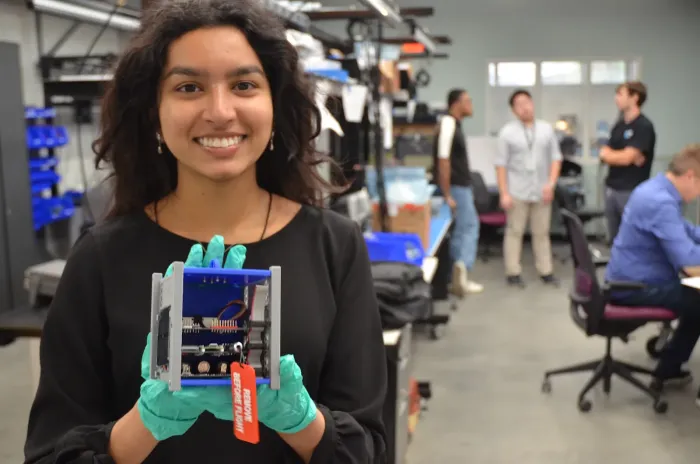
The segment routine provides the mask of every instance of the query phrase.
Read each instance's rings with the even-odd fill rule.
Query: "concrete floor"
[[[555,378],[551,395],[539,393],[543,370],[596,358],[603,354],[604,344],[601,339],[586,339],[569,320],[566,294],[570,265],[557,265],[564,283],[561,289],[548,288],[538,283],[529,256],[525,256],[525,276],[531,283],[526,290],[505,288],[499,260],[479,265],[473,276],[486,285],[486,291],[465,301],[455,313],[443,339],[435,341],[421,339],[417,342],[416,377],[432,381],[433,398],[422,418],[408,453],[407,464],[462,463],[489,464],[591,464],[596,462],[622,464],[696,464],[700,453],[700,410],[693,405],[697,385],[684,391],[669,393],[670,408],[666,416],[656,416],[648,399],[621,381],[614,380],[611,396],[607,399],[599,388],[592,392],[593,410],[585,415],[578,412],[575,399],[588,376],[580,374]],[[0,350],[0,363],[3,373],[0,377],[0,464],[20,464],[28,410],[33,395],[26,343],[20,342]],[[626,361],[652,366],[644,350],[645,341],[656,329],[651,327],[639,331],[628,345],[615,344],[614,353]],[[700,354],[696,354],[689,367],[700,377]]]

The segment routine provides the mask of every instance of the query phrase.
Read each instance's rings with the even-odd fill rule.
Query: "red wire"
[[[235,320],[239,318],[244,314],[247,309],[244,301],[240,300],[234,300],[227,303],[220,311],[216,319],[221,319],[222,315],[231,307],[235,305],[240,305],[241,307],[240,311],[232,317],[226,320]]]

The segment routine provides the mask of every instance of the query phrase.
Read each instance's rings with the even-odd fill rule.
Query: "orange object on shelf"
[[[411,42],[402,44],[401,50],[403,54],[420,54],[425,53],[425,47],[422,43],[416,42]]]

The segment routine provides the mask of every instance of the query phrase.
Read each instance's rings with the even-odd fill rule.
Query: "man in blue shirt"
[[[688,361],[700,335],[700,291],[681,285],[678,272],[683,271],[690,275],[700,275],[700,228],[684,220],[682,206],[700,196],[700,143],[685,148],[673,158],[666,173],[660,174],[640,184],[632,193],[624,211],[620,228],[614,241],[606,274],[606,281],[632,281],[647,284],[643,289],[623,292],[612,296],[613,303],[628,306],[652,306],[663,307],[673,311],[679,316],[679,324],[671,341],[662,354],[655,370],[652,386],[659,389],[669,382],[689,383],[692,379],[690,373],[681,369],[682,365]]]

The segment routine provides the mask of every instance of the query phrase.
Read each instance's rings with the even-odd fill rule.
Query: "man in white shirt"
[[[507,223],[504,241],[504,255],[506,276],[508,284],[523,288],[525,284],[521,276],[521,257],[522,241],[526,225],[529,221],[537,270],[543,283],[558,286],[558,281],[553,274],[552,256],[550,238],[551,210],[555,187],[560,171],[562,158],[557,137],[551,124],[535,119],[534,105],[530,93],[525,90],[517,90],[510,96],[509,103],[517,119],[505,125],[501,130],[499,136],[499,152],[495,163],[497,174],[501,206],[507,215]]]
[[[483,286],[467,278],[475,261],[478,243],[480,223],[473,198],[466,139],[461,126],[461,120],[472,115],[472,101],[468,93],[462,89],[453,89],[448,94],[448,113],[442,117],[438,125],[434,150],[434,180],[438,185],[446,201],[454,212],[455,224],[450,241],[450,252],[453,264],[451,291],[456,295],[462,297],[469,293],[477,293],[483,291]]]

